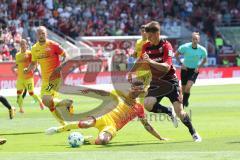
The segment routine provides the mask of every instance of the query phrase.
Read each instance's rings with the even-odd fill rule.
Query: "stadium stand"
[[[227,26],[234,25],[239,25],[240,21],[240,2],[236,0],[227,1],[221,0],[204,0],[204,4],[202,0],[168,0],[164,1],[160,0],[151,1],[151,3],[146,0],[141,1],[131,0],[68,0],[14,0],[10,1],[6,0],[1,0],[0,11],[0,23],[3,24],[3,28],[1,36],[1,60],[11,60],[15,55],[17,43],[22,35],[26,39],[28,36],[33,44],[36,40],[35,34],[37,25],[44,24],[55,29],[74,39],[81,36],[98,36],[139,35],[139,26],[152,20],[158,20],[162,25],[164,34],[169,35],[173,34],[177,35],[183,32],[186,34],[187,29],[192,30],[202,31],[208,35],[208,42],[206,45],[210,50],[211,54],[216,54],[212,46],[215,45],[214,40],[216,36],[216,25],[223,25]]]

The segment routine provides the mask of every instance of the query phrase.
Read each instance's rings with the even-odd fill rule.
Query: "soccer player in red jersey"
[[[156,113],[167,113],[166,107],[162,106],[159,102],[166,96],[171,102],[177,115],[185,126],[187,127],[195,142],[200,142],[201,138],[194,128],[191,121],[189,116],[183,109],[182,101],[182,97],[180,91],[179,82],[177,77],[175,73],[175,69],[172,64],[173,50],[172,45],[166,40],[160,38],[160,25],[157,21],[152,21],[146,25],[145,29],[148,38],[148,42],[143,45],[141,57],[139,61],[143,61],[149,64],[152,75],[152,80],[148,92],[144,101],[144,106],[148,111]],[[135,68],[135,65],[131,71],[131,72],[135,72],[137,69],[137,64]]]

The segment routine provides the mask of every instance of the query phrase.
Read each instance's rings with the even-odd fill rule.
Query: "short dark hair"
[[[160,32],[160,24],[156,21],[152,21],[150,22],[146,25],[145,30],[146,32],[150,32],[155,33],[156,32]]]
[[[143,81],[134,79],[131,84],[132,87],[141,87],[142,85],[142,88],[144,84]]]
[[[140,29],[145,29],[146,27],[146,25],[141,25]]]

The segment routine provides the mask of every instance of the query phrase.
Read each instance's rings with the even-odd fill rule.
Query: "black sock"
[[[11,108],[11,106],[7,100],[4,96],[0,96],[0,103],[1,101],[3,105],[10,110]]]
[[[25,89],[22,95],[23,100],[26,96],[27,90],[28,89]]]
[[[191,135],[192,135],[197,132],[195,130],[193,127],[190,119],[188,115],[186,113],[186,115],[183,120],[181,120],[184,125],[188,128]]]
[[[183,99],[183,106],[188,106],[188,101],[190,94],[191,93],[188,93],[184,92]]]
[[[168,116],[172,116],[172,112],[171,108],[166,107],[161,105],[162,104],[156,103],[153,107],[151,111],[151,112],[156,113],[164,113],[170,115]]]

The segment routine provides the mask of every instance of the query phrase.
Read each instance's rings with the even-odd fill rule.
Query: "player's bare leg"
[[[22,94],[23,90],[18,90],[17,93],[17,103],[19,107],[19,111],[20,113],[24,113],[23,106],[23,99]]]
[[[50,135],[54,134],[59,133],[73,129],[84,128],[89,128],[94,126],[96,122],[96,119],[93,117],[88,117],[88,119],[82,121],[78,121],[70,122],[65,125],[58,127],[52,127],[46,130],[46,134]]]
[[[45,109],[44,108],[44,105],[42,101],[39,96],[38,97],[35,93],[34,95],[34,92],[29,92],[29,95],[33,97],[34,100],[38,102],[41,110]]]
[[[2,145],[8,141],[5,139],[0,138],[0,145]]]
[[[65,124],[64,120],[61,115],[56,109],[53,98],[53,96],[49,95],[43,95],[42,101],[45,106],[48,107],[54,117],[58,120],[60,124],[65,125],[66,123]]]

